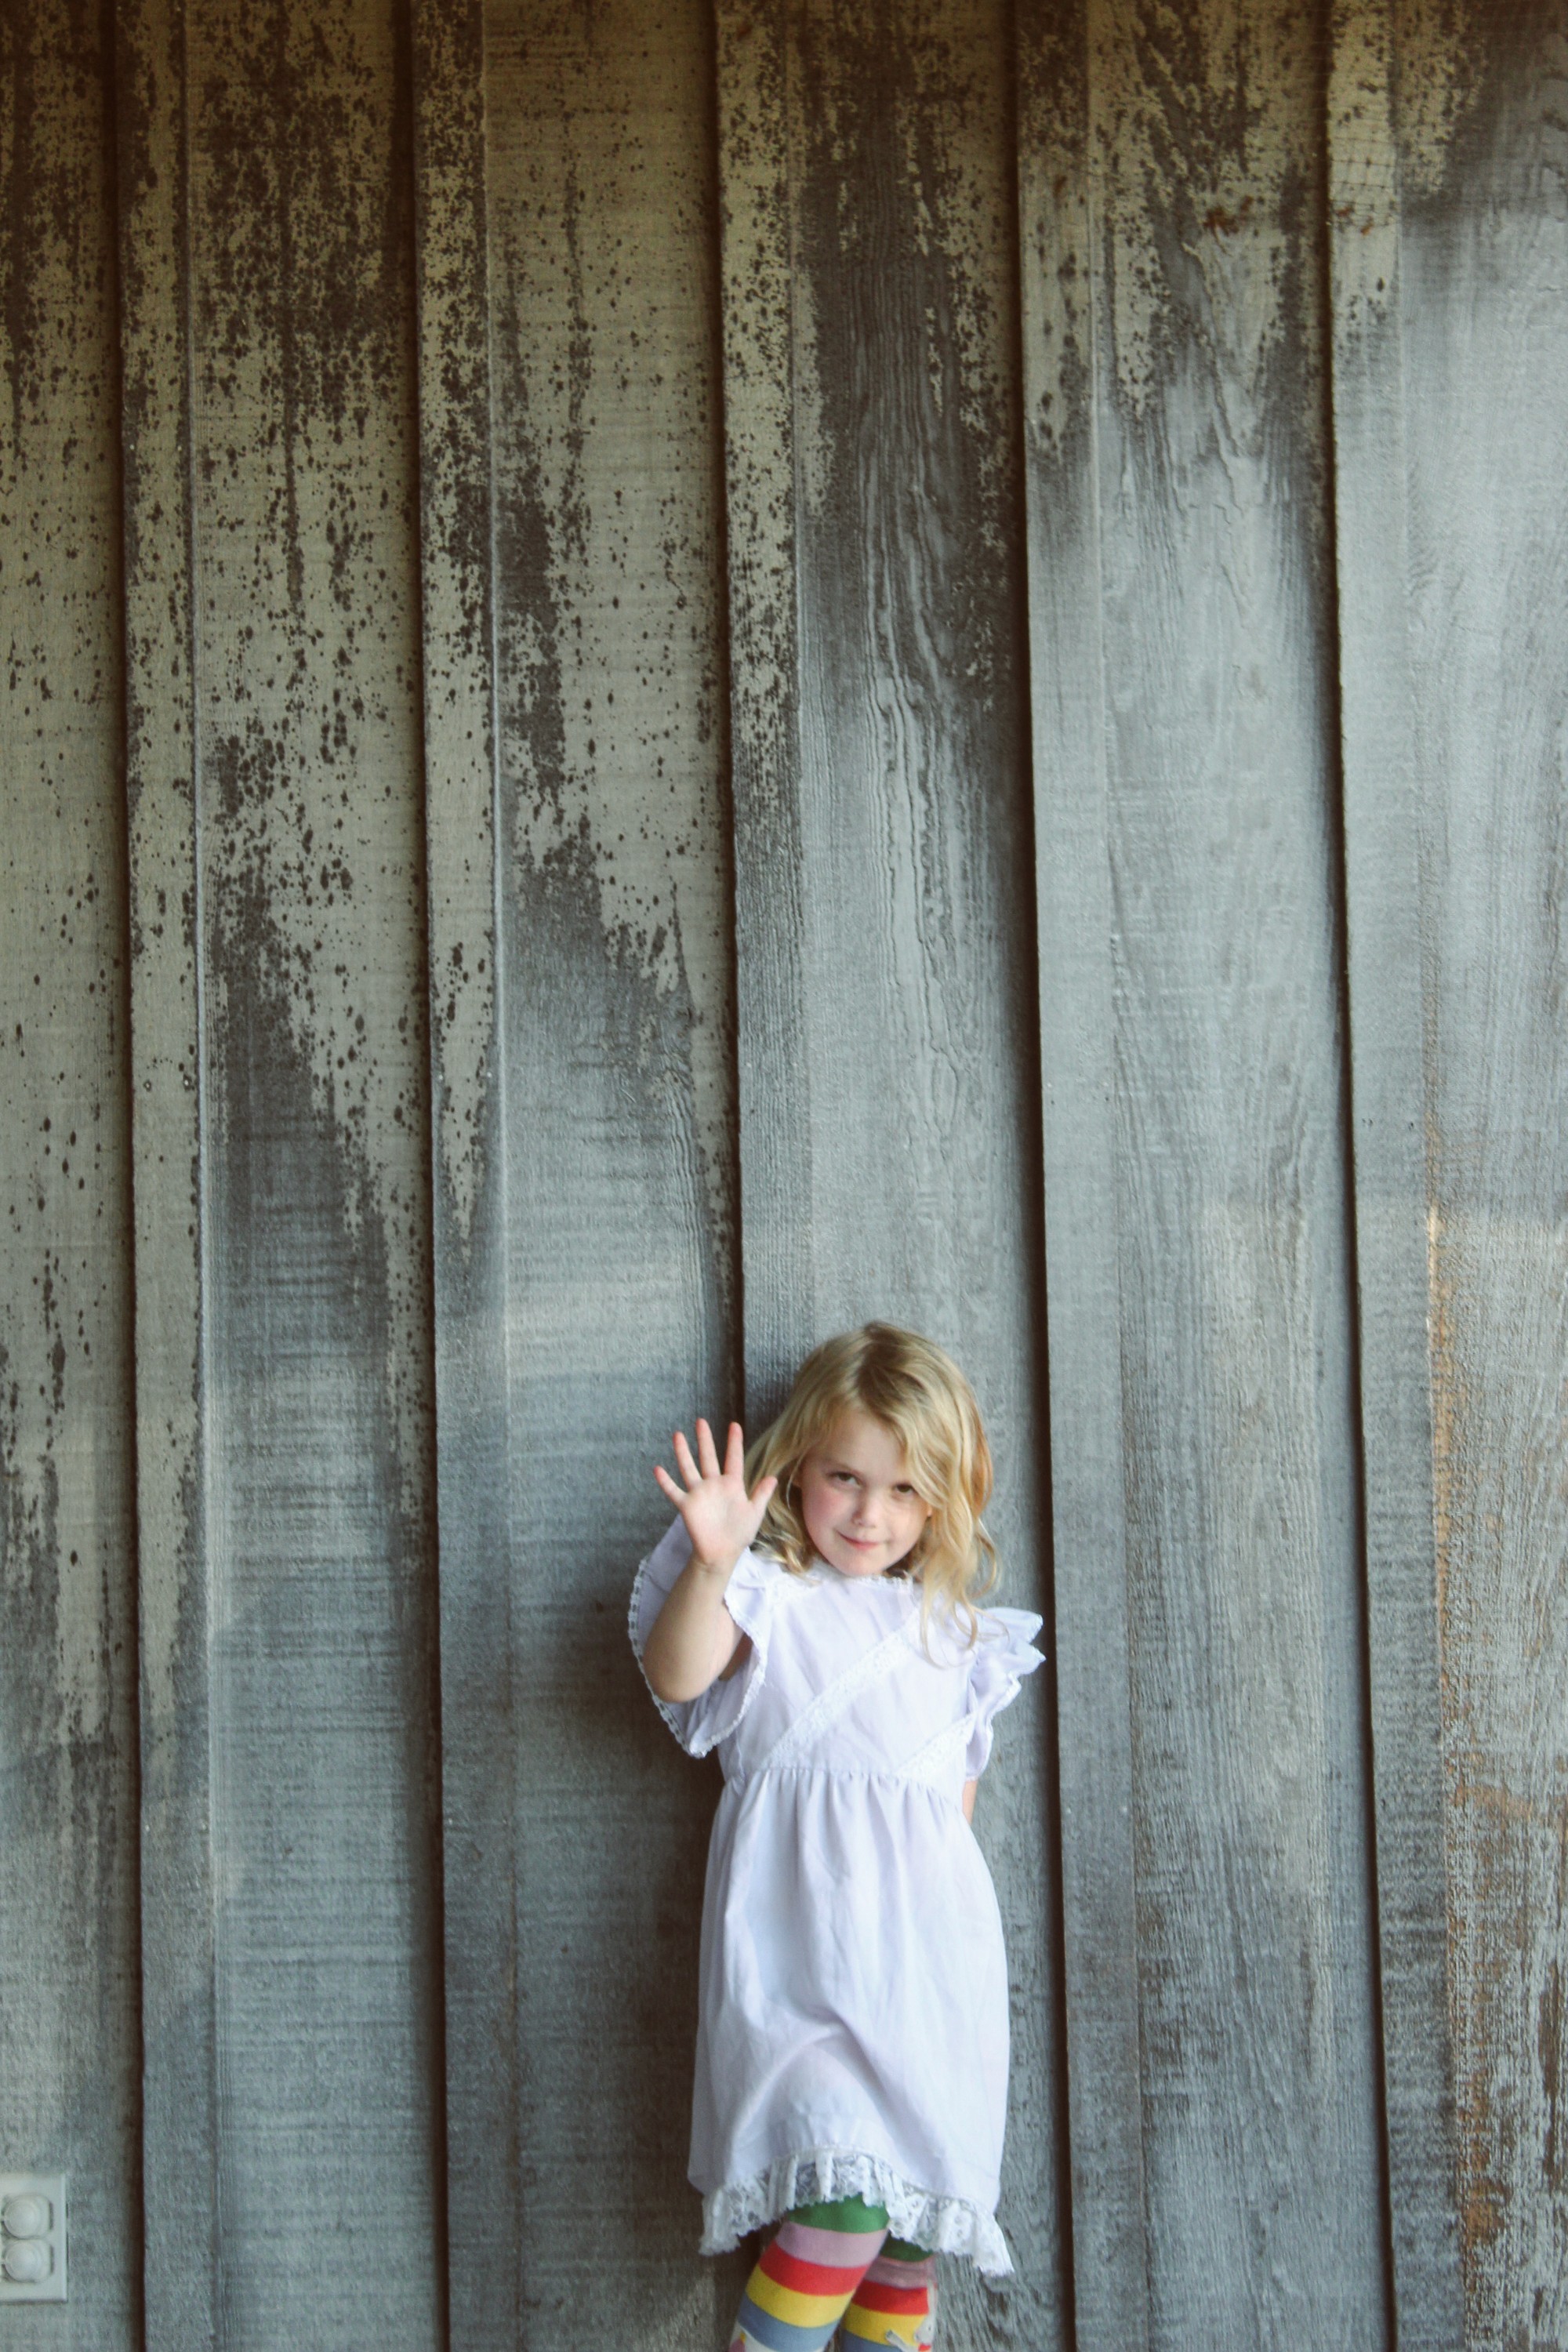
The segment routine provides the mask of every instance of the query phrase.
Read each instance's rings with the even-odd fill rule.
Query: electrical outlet
[[[0,2173],[0,2303],[24,2301],[64,2301],[67,2297],[66,2246],[67,2177]]]

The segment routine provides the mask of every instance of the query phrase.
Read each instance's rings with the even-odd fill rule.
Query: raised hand
[[[724,1462],[721,1467],[710,1427],[700,1418],[696,1422],[697,1456],[694,1460],[683,1432],[676,1432],[672,1444],[684,1486],[679,1486],[662,1465],[656,1465],[653,1475],[684,1520],[696,1560],[704,1568],[727,1574],[756,1534],[778,1480],[771,1475],[760,1480],[752,1495],[746,1494],[743,1438],[740,1423],[730,1423]]]

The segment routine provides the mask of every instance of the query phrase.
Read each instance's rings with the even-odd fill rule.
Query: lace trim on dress
[[[805,2203],[831,2202],[854,2195],[888,2210],[891,2234],[927,2250],[971,2259],[980,2271],[994,2276],[1011,2275],[1013,2267],[1003,2234],[994,2219],[963,2199],[941,2197],[910,2183],[879,2158],[850,2148],[822,2147],[794,2153],[749,2180],[729,2185],[704,2197],[704,2228],[700,2252],[707,2256],[730,2251],[746,2235],[766,2226]]]
[[[757,1595],[762,1604],[762,1620],[754,1632],[749,1625],[741,1627],[752,1645],[752,1656],[735,1671],[743,1680],[738,1706],[726,1722],[695,1745],[688,1743],[681,1718],[709,1695],[704,1691],[696,1701],[668,1702],[658,1696],[648,1680],[639,1641],[640,1602],[654,1555],[650,1553],[640,1561],[633,1583],[628,1606],[628,1630],[639,1671],[658,1710],[674,1736],[693,1758],[703,1758],[738,1728],[765,1680],[767,1639],[771,1628],[772,1597],[765,1591]],[[721,1688],[728,1691],[729,1684],[721,1684]]]
[[[757,1772],[791,1766],[809,1756],[826,1729],[832,1727],[863,1694],[890,1675],[910,1644],[911,1621],[906,1618],[885,1637],[874,1643],[815,1697],[789,1727],[756,1769]]]
[[[1024,1679],[1045,1663],[1043,1654],[1033,1645],[1042,1622],[1036,1613],[1005,1609],[984,1612],[983,1622],[987,1630],[973,1659],[972,1692],[977,1702],[971,1714],[971,1737],[965,1761],[965,1778],[980,1778],[988,1764],[994,1742],[995,1717],[1016,1698]]]
[[[956,1759],[966,1753],[978,1719],[977,1711],[973,1711],[940,1730],[901,1767],[900,1778],[940,1784]]]

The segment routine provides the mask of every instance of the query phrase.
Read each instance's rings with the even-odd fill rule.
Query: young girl
[[[966,2256],[991,2273],[1012,2267],[994,2214],[1005,2110],[1008,2035],[1006,1966],[995,1893],[969,1823],[996,1715],[1038,1664],[1037,1615],[974,1607],[995,1576],[981,1514],[991,1492],[991,1460],[973,1394],[954,1365],[927,1340],[874,1323],[820,1346],[803,1366],[784,1411],[746,1458],[733,1424],[721,1466],[707,1423],[673,1441],[682,1483],[654,1472],[680,1517],[639,1570],[631,1601],[631,1638],[662,1715],[690,1754],[719,1748],[725,1783],[711,1836],[704,1901],[690,2178],[704,2196],[703,2252],[725,2252],[748,2232],[785,2216],[748,2284],[730,2352],[822,2352],[842,2321],[848,2345],[930,2346],[935,2251]]]

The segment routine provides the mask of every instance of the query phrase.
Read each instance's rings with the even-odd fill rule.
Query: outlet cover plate
[[[13,2236],[0,2225],[0,2303],[62,2301],[67,2299],[66,2246],[67,2242],[67,2177],[62,2175],[37,2175],[0,2171],[0,2217],[9,2200],[31,2195],[44,2200],[48,2209],[48,2226],[37,2242],[47,2243],[50,2257],[48,2275],[36,2282],[16,2281],[5,2275],[4,2255],[5,2248],[34,2243],[34,2239]]]

